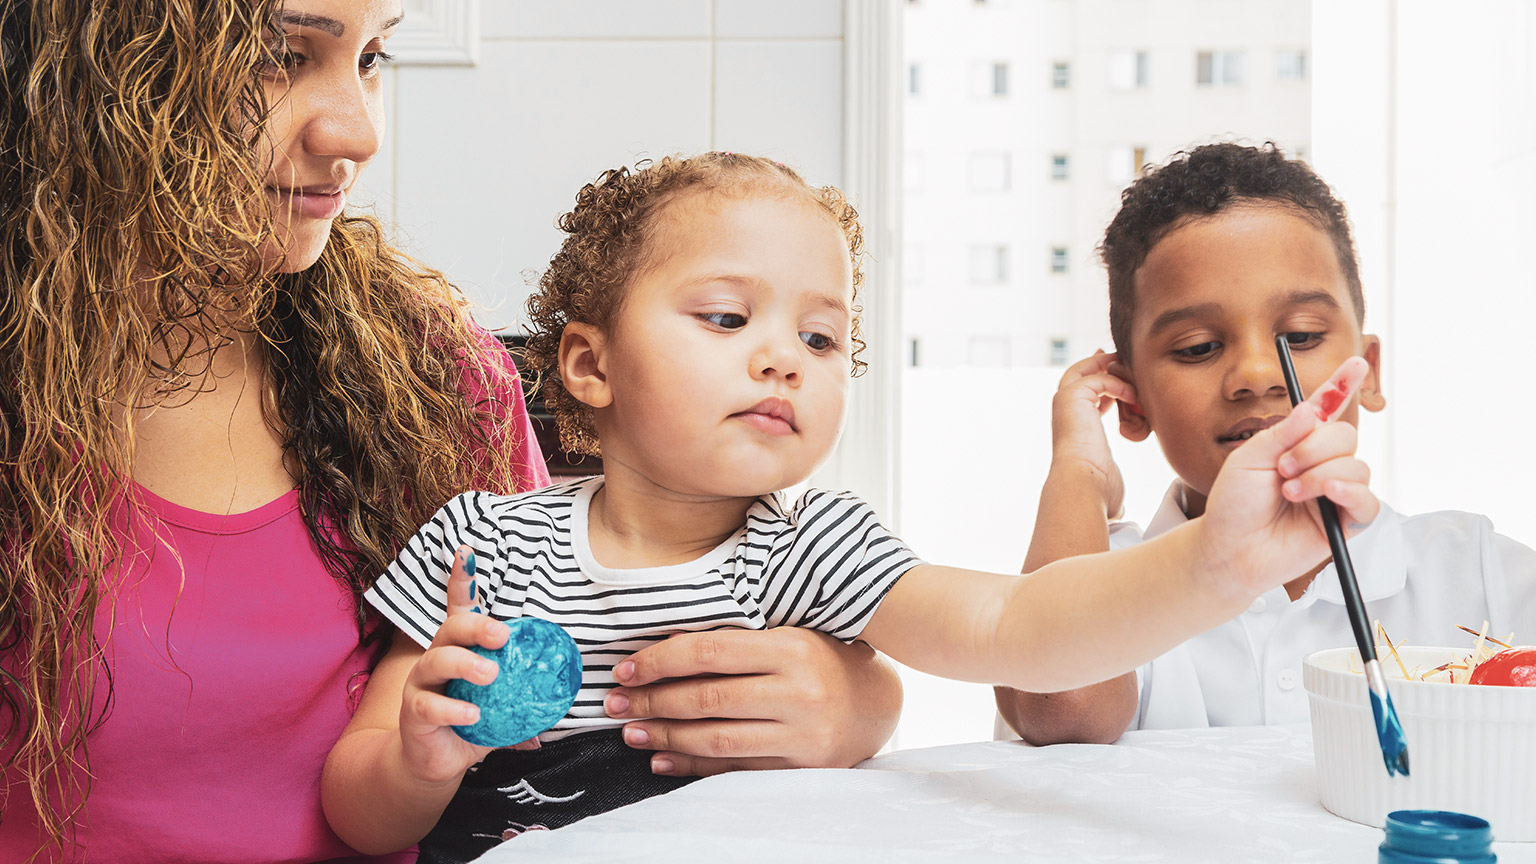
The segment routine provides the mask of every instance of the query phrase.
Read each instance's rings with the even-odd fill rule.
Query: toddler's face
[[[1355,401],[1340,416],[1356,424],[1360,405],[1379,411],[1379,341],[1362,334],[1330,236],[1296,210],[1283,205],[1243,205],[1180,226],[1155,245],[1135,275],[1136,311],[1132,329],[1133,378],[1143,418],[1122,411],[1122,433],[1137,441],[1154,431],[1168,460],[1186,486],[1191,517],[1204,511],[1204,499],[1227,456],[1255,432],[1282,419],[1290,407],[1274,343],[1275,336],[1287,333],[1301,387],[1309,395],[1349,355],[1365,356],[1372,368]]]
[[[764,195],[739,198],[695,193],[670,204],[658,217],[649,266],[632,280],[607,340],[604,366],[613,402],[594,412],[606,469],[633,471],[660,488],[690,495],[747,497],[785,488],[803,480],[828,456],[841,431],[850,376],[852,273],[843,233],[828,216],[800,197]]]

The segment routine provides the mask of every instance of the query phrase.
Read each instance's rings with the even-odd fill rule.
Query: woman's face
[[[263,255],[268,269],[294,273],[312,265],[323,251],[332,221],[342,212],[352,186],[380,147],[384,129],[382,78],[385,42],[402,18],[400,0],[286,0],[277,7],[274,24],[276,44],[270,45],[275,62],[263,72],[263,84],[271,110],[262,144],[267,165],[266,193],[274,215],[275,239]]]

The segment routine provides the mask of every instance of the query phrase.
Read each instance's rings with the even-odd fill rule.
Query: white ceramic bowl
[[[1536,688],[1472,685],[1404,680],[1396,662],[1386,653],[1381,658],[1387,685],[1407,739],[1411,776],[1388,777],[1376,735],[1365,679],[1354,647],[1316,651],[1303,660],[1303,682],[1309,698],[1320,799],[1324,807],[1345,819],[1381,827],[1388,812],[1403,809],[1436,809],[1467,813],[1489,820],[1497,841],[1536,841]],[[1409,668],[1429,669],[1471,653],[1469,649],[1398,646],[1398,654]]]

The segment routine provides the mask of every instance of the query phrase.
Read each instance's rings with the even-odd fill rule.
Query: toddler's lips
[[[731,415],[763,431],[772,434],[790,434],[797,431],[794,422],[794,411],[790,401],[777,397],[770,397],[757,403],[748,410]]]
[[[1283,420],[1285,415],[1270,415],[1263,417],[1247,418],[1234,425],[1226,432],[1217,438],[1218,443],[1225,445],[1240,445],[1255,434],[1276,424]]]

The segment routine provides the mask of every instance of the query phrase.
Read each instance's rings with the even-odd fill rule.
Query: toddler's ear
[[[1380,412],[1385,406],[1385,399],[1381,381],[1381,341],[1378,336],[1366,333],[1363,337],[1362,355],[1369,365],[1369,370],[1358,391],[1359,404],[1364,409],[1373,412]]]
[[[612,393],[606,378],[604,355],[605,339],[603,333],[594,326],[580,322],[569,322],[564,327],[558,353],[558,365],[561,383],[565,390],[578,400],[594,408],[603,408],[612,403]]]

